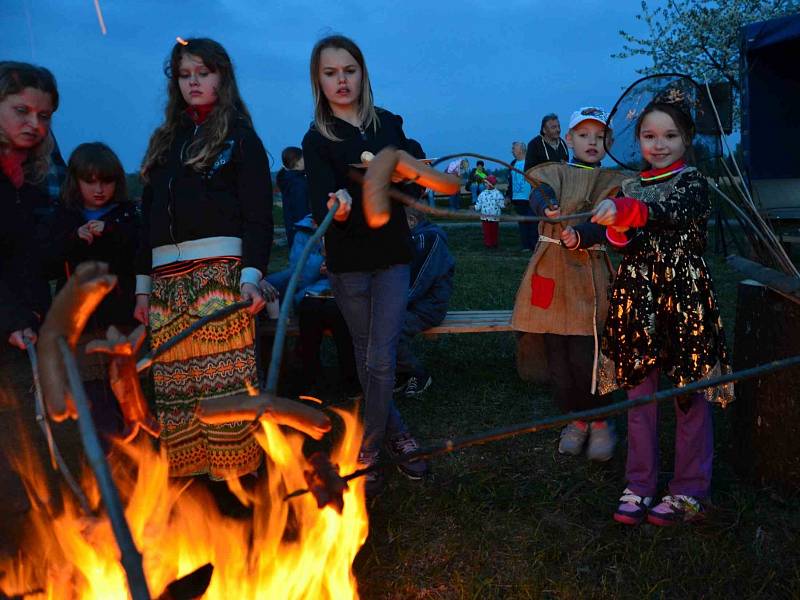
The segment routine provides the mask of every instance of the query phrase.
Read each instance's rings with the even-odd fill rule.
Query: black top
[[[92,260],[108,263],[110,272],[118,277],[117,285],[100,304],[92,316],[91,325],[104,328],[110,325],[133,325],[135,281],[135,255],[137,250],[140,225],[136,207],[131,203],[116,204],[106,213],[97,219],[104,222],[104,231],[89,244],[77,235],[77,230],[88,221],[81,210],[73,208],[60,208],[56,213],[50,230],[51,240],[51,258],[57,258],[66,276],[70,276],[81,262]]]
[[[40,251],[43,229],[34,216],[38,210],[48,205],[48,198],[39,188],[26,182],[19,190],[15,188],[5,174],[0,171],[0,204],[2,211],[0,222],[0,337],[0,348],[8,348],[7,339],[12,332],[29,327],[35,327],[45,315],[50,301],[49,287],[43,269]]]
[[[557,150],[555,149],[546,142],[542,135],[538,135],[529,142],[527,148],[524,167],[525,172],[532,167],[545,162],[569,162],[569,157],[568,150],[564,141],[559,138]]]
[[[366,224],[362,207],[362,187],[348,177],[350,164],[361,163],[361,153],[366,150],[376,154],[387,145],[408,151],[407,141],[399,117],[387,111],[378,108],[379,125],[376,132],[371,126],[362,131],[340,119],[334,119],[333,132],[341,141],[332,141],[326,138],[312,125],[302,142],[306,170],[309,182],[309,203],[315,220],[320,223],[327,213],[328,194],[346,187],[353,200],[352,211],[345,222],[334,221],[325,237],[328,269],[333,273],[377,270],[397,264],[409,264],[411,257],[410,234],[402,205],[393,202],[390,220],[382,228],[372,229]]]
[[[218,236],[238,237],[242,239],[242,267],[254,267],[266,275],[273,235],[272,208],[272,186],[267,155],[260,139],[244,119],[239,119],[231,125],[224,145],[212,166],[201,172],[184,164],[184,152],[202,125],[197,126],[186,116],[182,116],[184,121],[168,151],[165,163],[152,167],[142,197],[142,213],[144,233],[137,259],[137,274],[150,274],[152,267],[152,249],[159,246]]]

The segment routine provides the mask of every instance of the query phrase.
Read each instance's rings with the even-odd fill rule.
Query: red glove
[[[649,211],[647,205],[643,202],[635,198],[625,197],[621,198],[612,198],[617,210],[616,220],[614,224],[617,226],[624,226],[634,228],[642,227],[647,223]]]

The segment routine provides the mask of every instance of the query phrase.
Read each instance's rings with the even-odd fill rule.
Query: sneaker
[[[420,374],[414,374],[409,377],[404,393],[405,397],[410,398],[418,397],[429,388],[432,383],[432,377],[426,373],[422,373]]]
[[[666,495],[658,505],[651,510],[647,516],[648,523],[658,526],[669,526],[684,522],[689,522],[704,518],[704,508],[700,501],[694,497],[683,495]]]
[[[407,387],[410,377],[408,373],[400,373],[395,375],[395,379],[393,389],[394,394],[400,394],[404,393]]]
[[[393,460],[398,460],[419,450],[419,445],[411,434],[407,431],[388,437],[386,444],[387,451]],[[420,480],[428,474],[429,470],[429,466],[427,460],[416,460],[416,461],[404,463],[397,463],[398,470],[411,480]]]
[[[642,497],[633,493],[630,489],[626,488],[620,498],[620,503],[613,516],[614,520],[620,523],[633,526],[638,525],[643,521],[647,512],[653,501],[653,497]]]
[[[616,442],[616,436],[613,428],[606,420],[591,422],[590,427],[589,438],[587,452],[587,458],[594,461],[603,462],[607,461],[613,457],[614,450]]]
[[[384,474],[382,468],[378,468],[369,472],[363,476],[365,483],[365,495],[368,500],[373,498],[380,494],[383,490],[385,482]],[[360,469],[375,465],[380,461],[379,451],[374,451],[360,450],[358,458],[358,468]]]
[[[567,454],[575,456],[580,454],[589,435],[589,426],[585,422],[579,421],[575,421],[570,423],[562,430],[558,450],[562,454]]]

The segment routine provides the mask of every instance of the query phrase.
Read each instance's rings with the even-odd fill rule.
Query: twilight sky
[[[355,39],[365,53],[377,104],[403,116],[407,135],[419,139],[429,156],[471,151],[509,158],[511,140],[528,140],[537,133],[541,116],[552,111],[560,115],[564,134],[570,113],[580,106],[599,105],[609,111],[623,89],[637,78],[635,71],[644,61],[609,57],[622,46],[619,29],[642,34],[642,24],[635,20],[641,0],[581,0],[563,4],[542,0],[508,0],[501,2],[403,0],[395,2],[352,0],[334,2],[233,0],[99,0],[108,33],[102,36],[92,0],[0,0],[0,58],[34,62],[54,71],[62,100],[52,125],[65,158],[81,142],[98,140],[108,143],[119,155],[128,171],[137,170],[149,137],[163,117],[166,87],[162,67],[176,37],[205,36],[221,41],[233,59],[241,92],[254,118],[255,125],[278,170],[282,147],[299,144],[313,116],[307,63],[314,42],[328,33],[341,33]]]

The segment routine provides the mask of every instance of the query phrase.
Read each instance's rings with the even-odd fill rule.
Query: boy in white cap
[[[548,371],[557,404],[564,414],[600,407],[608,402],[604,396],[614,378],[603,367],[608,364],[600,354],[598,341],[608,309],[608,291],[611,279],[611,266],[604,250],[605,232],[592,223],[574,220],[555,223],[540,222],[538,243],[518,292],[512,319],[512,329],[541,335]],[[623,177],[619,172],[599,168],[605,154],[604,139],[611,132],[606,128],[607,114],[598,107],[584,107],[572,113],[566,140],[574,155],[571,163],[547,163],[530,168],[526,173],[540,184],[531,191],[530,203],[535,215],[554,217],[589,211],[600,201],[615,193]],[[616,437],[606,420],[587,421],[575,420],[561,432],[559,451],[564,454],[579,455],[587,445],[587,458],[604,462],[612,457]]]

